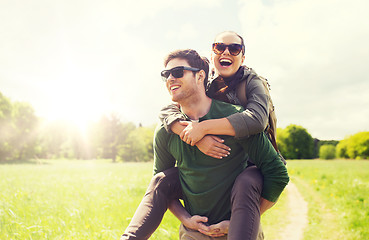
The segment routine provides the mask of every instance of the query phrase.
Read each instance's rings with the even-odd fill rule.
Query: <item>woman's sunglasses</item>
[[[171,75],[175,78],[182,78],[184,75],[184,70],[188,70],[190,71],[197,72],[201,70],[197,68],[188,67],[184,66],[179,66],[168,70],[164,70],[161,72],[161,76],[164,82],[166,82],[169,76]]]
[[[213,43],[212,45],[212,49],[215,54],[220,55],[228,48],[229,51],[231,55],[236,56],[243,50],[243,46],[240,44],[231,44],[217,43]]]

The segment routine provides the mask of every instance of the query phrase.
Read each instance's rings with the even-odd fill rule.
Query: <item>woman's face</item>
[[[234,75],[243,63],[245,57],[242,52],[242,51],[236,56],[231,55],[228,48],[226,48],[226,49],[222,54],[218,55],[213,52],[212,51],[211,59],[216,71],[220,76],[225,77],[230,77]],[[229,32],[225,32],[217,36],[214,42],[215,43],[233,44],[234,43],[241,44],[241,40],[238,36],[233,33]]]

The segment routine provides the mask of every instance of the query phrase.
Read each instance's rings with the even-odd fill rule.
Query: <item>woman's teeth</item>
[[[220,65],[223,66],[230,66],[232,64],[231,60],[225,59],[221,59],[220,61]]]

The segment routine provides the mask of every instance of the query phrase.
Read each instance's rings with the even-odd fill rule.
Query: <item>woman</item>
[[[241,36],[233,32],[224,32],[216,36],[213,46],[213,51],[211,59],[214,66],[214,79],[210,84],[207,93],[209,97],[228,102],[241,105],[236,92],[237,88],[241,86],[246,87],[247,104],[244,112],[235,114],[226,118],[209,120],[198,123],[185,122],[182,114],[178,114],[179,110],[175,105],[169,106],[162,111],[161,116],[162,120],[168,131],[172,131],[181,136],[182,140],[189,144],[197,146],[203,153],[216,158],[222,158],[227,156],[231,150],[227,146],[223,144],[223,140],[218,137],[210,135],[228,135],[241,138],[264,131],[268,122],[268,96],[261,80],[252,70],[242,65],[245,58],[245,49],[244,42]],[[149,195],[153,192],[163,192],[166,197],[165,201],[149,199],[151,207],[135,215],[122,239],[147,239],[154,231],[160,223],[161,219],[150,215],[162,216],[171,203],[170,199],[174,199],[180,196],[171,196],[173,192],[168,190],[174,186],[179,187],[178,173],[174,170],[169,170],[159,178],[155,176],[150,185],[156,185],[145,195]],[[243,179],[235,182],[254,183],[262,186],[262,177],[260,171],[254,167],[250,167],[245,169],[238,178]],[[207,227],[198,230],[207,235],[214,236],[221,236],[227,233],[228,226],[232,226],[232,218],[231,223],[227,222],[223,222],[218,225]],[[255,220],[258,226],[260,219],[260,215],[274,204],[262,198],[260,205],[260,213],[258,208],[254,210]],[[254,228],[247,233],[251,239],[255,239],[257,234],[258,228]],[[244,219],[237,217],[235,213],[234,222],[241,224],[245,223]],[[165,202],[165,206],[157,207],[157,202]],[[253,188],[253,186],[247,185],[245,189]],[[197,228],[196,224],[188,228]],[[204,222],[202,217],[198,222]],[[151,213],[159,210],[160,213]],[[246,85],[241,83],[246,81]],[[131,238],[128,236],[137,236]]]

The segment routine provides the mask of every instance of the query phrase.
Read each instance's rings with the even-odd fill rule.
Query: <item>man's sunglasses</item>
[[[195,68],[184,66],[179,66],[168,70],[164,70],[161,72],[161,76],[164,82],[166,82],[169,76],[171,75],[175,78],[182,78],[184,75],[184,70],[188,70],[190,71],[197,72],[201,70],[197,68]]]
[[[236,56],[242,51],[243,51],[243,46],[240,44],[231,44],[217,43],[213,43],[212,45],[212,49],[215,54],[220,55],[228,48],[229,51],[231,55]]]

